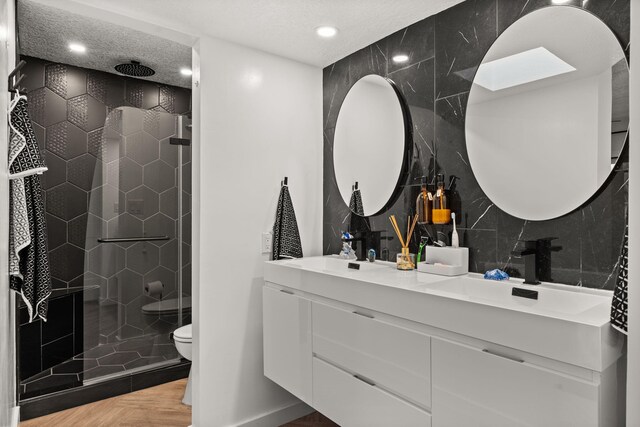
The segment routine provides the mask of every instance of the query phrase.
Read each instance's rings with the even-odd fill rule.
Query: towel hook
[[[288,177],[285,176],[283,181],[281,181],[281,186],[287,186],[288,184]]]

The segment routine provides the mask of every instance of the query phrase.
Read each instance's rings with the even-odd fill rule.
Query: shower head
[[[151,68],[143,65],[138,61],[133,60],[128,63],[119,64],[114,67],[115,70],[122,74],[134,77],[148,77],[154,75],[155,71]]]

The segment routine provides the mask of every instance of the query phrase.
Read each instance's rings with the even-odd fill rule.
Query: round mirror
[[[529,14],[514,23],[493,44],[478,69],[470,92],[466,116],[466,144],[471,167],[480,186],[496,206],[515,217],[530,220],[545,220],[562,216],[581,206],[601,187],[615,166],[625,144],[629,120],[629,72],[625,55],[616,37],[604,23],[589,12],[573,7],[558,6],[544,8]]]
[[[406,172],[411,146],[411,128],[403,99],[392,81],[377,75],[367,75],[356,82],[348,92],[340,109],[336,124],[333,149],[334,171],[338,188],[343,199],[353,212],[362,216],[371,216],[379,213],[393,202]]]

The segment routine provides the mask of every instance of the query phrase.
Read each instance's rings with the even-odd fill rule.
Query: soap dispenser
[[[451,221],[451,212],[447,198],[444,182],[445,180],[444,174],[437,174],[437,190],[433,199],[432,222],[435,224],[449,224]]]
[[[432,204],[433,196],[427,189],[427,177],[423,175],[422,180],[421,191],[417,198],[416,203],[416,212],[418,216],[418,224],[428,224],[431,219]]]

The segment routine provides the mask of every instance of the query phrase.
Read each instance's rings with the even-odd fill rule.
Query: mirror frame
[[[587,13],[602,22],[617,41],[624,58],[628,74],[630,71],[629,56],[625,48],[620,39],[613,30],[602,18],[591,11],[579,6],[567,4],[565,5],[547,5],[536,9],[520,17],[510,24],[495,38],[482,57],[474,73],[469,90],[469,98],[477,73],[491,49],[496,42],[504,33],[509,28],[532,13],[545,9],[557,8],[560,7],[577,9],[582,12]],[[505,211],[497,205],[487,196],[485,191],[478,182],[478,186],[482,191],[490,202],[509,216],[527,221],[538,222],[550,221],[565,217],[576,212],[599,196],[603,189],[612,178],[619,168],[623,154],[628,147],[630,131],[630,122],[627,126],[625,139],[617,159],[606,179],[596,188],[592,194],[579,205],[562,215],[550,218],[537,220],[535,219],[521,218]],[[467,146],[467,138],[466,115],[468,108],[468,98],[465,108],[465,129],[464,127],[465,150]],[[470,169],[473,174],[475,180],[475,174],[470,164]],[[631,92],[629,92],[629,101],[631,98]]]
[[[413,153],[413,126],[409,107],[404,96],[401,91],[393,80],[387,77],[373,73],[369,73],[360,77],[350,86],[341,103],[336,118],[336,128],[339,115],[345,100],[352,87],[362,79],[368,76],[376,76],[384,79],[391,87],[395,93],[402,112],[404,131],[404,136],[403,159],[400,171],[393,191],[384,205],[378,211],[361,217],[366,218],[379,215],[388,210],[393,206],[401,194],[403,189],[403,183],[407,181],[409,174],[411,160]],[[332,143],[332,161],[334,180],[339,195],[340,193],[336,175],[334,156],[333,156],[335,144],[335,128]],[[360,216],[349,209],[349,202],[344,200],[340,197],[351,214]]]

